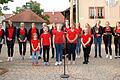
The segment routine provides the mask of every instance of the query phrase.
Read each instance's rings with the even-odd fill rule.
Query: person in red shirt
[[[78,34],[78,36],[76,46],[76,51],[75,49],[76,53],[76,58],[80,58],[81,46],[81,40],[82,28],[80,27],[80,23],[77,23],[76,26],[76,28],[75,28]]]
[[[68,61],[69,59],[68,64],[72,63],[71,62],[71,56],[72,54],[73,64],[75,64],[75,56],[76,58],[75,54],[76,56],[75,52],[76,46],[76,41],[78,37],[78,35],[77,31],[76,31],[74,26],[72,22],[71,24],[71,29],[67,31],[66,38],[67,36],[67,40],[68,46],[67,44],[68,48]]]
[[[43,53],[44,65],[49,65],[49,49],[51,46],[51,36],[49,32],[48,31],[48,27],[44,27],[43,30],[44,31],[41,35],[40,37],[41,39],[41,46],[43,50]],[[47,56],[45,56],[46,54],[47,51]]]
[[[88,34],[91,36],[90,47],[89,45],[90,49],[89,55],[90,57],[91,47],[93,42],[93,38],[91,26],[87,23],[86,22],[85,28],[89,29],[88,30]]]
[[[67,44],[68,46],[66,34],[68,30],[70,30],[69,20],[66,20],[65,25],[63,25],[63,29],[62,30],[64,31],[65,39],[65,45],[64,43],[65,46],[63,50],[63,57],[66,57],[64,56],[65,54],[68,59],[68,48]]]
[[[88,28],[85,28],[84,32],[86,32],[82,35],[81,40],[83,47],[84,56],[84,60],[83,64],[88,64],[89,60],[89,57],[90,47],[91,35],[88,34]]]
[[[118,22],[117,21],[116,26],[114,30],[114,39],[115,51],[115,59],[120,58],[120,22]],[[119,49],[119,53],[118,55],[118,51]]]
[[[44,23],[43,22],[42,27],[40,30],[40,35],[39,36],[41,36],[41,35],[44,31],[43,30],[44,27],[48,27],[46,23]],[[42,53],[42,46],[40,49],[40,54],[38,58],[39,59],[41,59]],[[48,31],[49,31],[49,30],[48,29]]]
[[[30,44],[30,59],[32,55],[32,50],[31,41],[33,38],[33,34],[36,33],[37,33],[38,39],[39,37],[39,31],[35,24],[36,23],[32,23],[32,27],[29,29],[28,36],[28,40]]]
[[[1,55],[1,51],[4,40],[4,30],[2,28],[2,24],[0,24],[0,53]],[[0,60],[1,63],[3,61],[1,60]]]
[[[19,50],[21,57],[21,58],[19,59],[24,60],[24,57],[26,52],[26,48],[27,36],[27,30],[24,26],[24,23],[21,23],[20,26],[20,28],[18,28],[17,33],[17,37],[19,45]],[[23,51],[22,52],[22,50],[23,50]]]
[[[112,27],[111,27],[109,22],[107,21],[106,20],[105,27],[103,29],[103,39],[105,47],[106,54],[106,58],[108,58],[109,57],[108,52],[110,54],[110,59],[112,59],[112,50],[111,46],[112,42],[112,37],[113,31]],[[110,51],[108,51],[108,50],[109,50]]]
[[[8,57],[7,61],[12,61],[13,60],[14,46],[16,34],[16,26],[15,28],[10,20],[8,22],[8,28],[7,26],[5,30],[6,34],[6,39],[8,51]]]
[[[54,33],[53,38],[53,47],[57,48],[56,49],[56,61],[55,65],[61,65],[62,63],[62,58],[64,45],[65,37],[64,36],[64,32],[62,31],[61,30],[62,25],[61,24],[57,24],[57,29]]]
[[[36,65],[38,65],[38,56],[40,49],[40,41],[39,41],[37,33],[34,33],[33,35],[33,39],[31,40],[32,50],[32,64],[34,67],[34,58],[36,55]]]
[[[52,25],[52,28],[50,32],[51,34],[51,43],[52,53],[52,57],[50,58],[54,58],[54,54],[55,50],[53,46],[53,36],[56,30],[57,30],[56,25],[54,22]]]

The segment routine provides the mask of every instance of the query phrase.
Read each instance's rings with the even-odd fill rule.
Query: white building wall
[[[93,7],[94,6],[94,2],[92,1],[95,1],[95,6],[98,7],[104,7],[105,9],[105,18],[103,19],[98,19],[101,20],[101,25],[103,25],[104,26],[106,21],[108,20],[109,22],[110,20],[111,26],[115,26],[117,21],[119,21],[120,19],[120,0],[118,2],[116,6],[112,7],[109,8],[109,10],[108,10],[108,6],[106,4],[105,0],[79,0],[79,20],[81,24],[82,27],[86,26],[85,25],[85,23],[89,23],[92,27],[95,23],[95,20],[94,19],[90,19],[89,16],[89,7]],[[111,12],[109,13],[110,17],[108,19],[108,12]]]

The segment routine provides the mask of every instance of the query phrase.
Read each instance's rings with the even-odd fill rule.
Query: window
[[[96,18],[103,19],[104,17],[104,7],[89,7],[89,17],[90,19],[94,19],[94,16]]]

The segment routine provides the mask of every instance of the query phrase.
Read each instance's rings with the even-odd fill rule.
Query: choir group
[[[16,40],[16,36],[17,38],[19,46],[20,59],[23,60],[24,60],[26,51],[26,47],[27,41],[29,41],[30,47],[30,56],[32,60],[32,65],[38,65],[38,60],[41,59],[41,56],[43,52],[43,57],[42,57],[44,62],[42,63],[45,65],[49,65],[49,52],[51,47],[52,58],[54,58],[55,57],[54,54],[56,50],[56,59],[55,65],[61,65],[62,63],[63,55],[68,55],[66,56],[68,59],[68,64],[75,64],[75,61],[76,57],[80,57],[81,48],[81,44],[82,44],[84,56],[84,59],[83,64],[88,64],[89,62],[89,58],[91,50],[91,46],[93,43],[94,41],[95,49],[95,54],[94,58],[97,58],[99,54],[100,59],[101,57],[102,59],[101,51],[102,37],[105,46],[106,56],[107,59],[109,57],[111,60],[112,58],[112,50],[111,46],[112,42],[112,37],[114,37],[115,53],[115,59],[120,58],[120,24],[119,20],[116,24],[115,28],[111,27],[109,22],[107,20],[104,27],[99,24],[101,23],[98,19],[98,22],[97,20],[95,26],[91,27],[90,26],[88,23],[86,23],[84,29],[81,28],[80,23],[77,23],[76,25],[73,23],[70,24],[70,26],[68,21],[66,21],[65,25],[52,23],[52,29],[49,29],[49,28],[46,23],[43,23],[42,28],[42,29],[38,30],[35,24],[36,23],[32,23],[32,27],[31,27],[28,32],[26,28],[24,25],[24,23],[21,23],[19,28],[17,30],[16,28],[13,24],[9,19],[8,24],[8,25],[4,31],[2,28],[2,24],[0,24],[0,54],[1,52],[2,46],[4,42],[5,39],[6,41],[8,52],[8,57],[7,61],[11,61],[13,60],[14,46]]]

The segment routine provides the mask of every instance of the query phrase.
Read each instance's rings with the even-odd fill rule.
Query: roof
[[[46,13],[49,17],[49,22],[52,23],[64,23],[65,18],[61,12],[46,12],[44,13],[46,16]]]
[[[6,21],[5,22],[9,20],[11,20],[13,22],[47,22],[44,20],[36,14],[31,10],[29,9],[27,9],[19,13],[8,18],[2,21]]]
[[[7,18],[11,17],[13,14],[4,14],[4,17]]]

